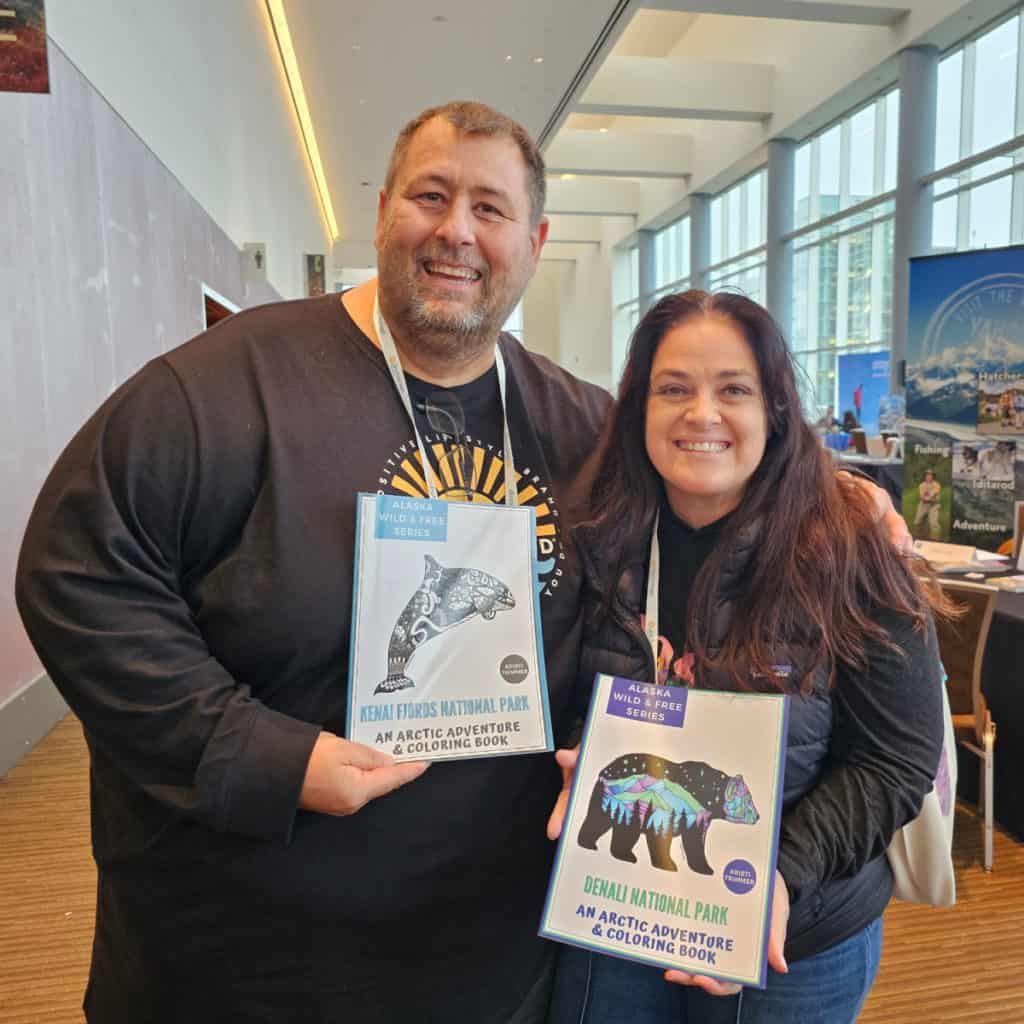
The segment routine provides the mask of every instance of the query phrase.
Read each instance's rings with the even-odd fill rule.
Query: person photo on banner
[[[918,487],[918,494],[919,500],[912,532],[917,535],[921,524],[927,523],[928,539],[939,540],[940,534],[941,486],[931,469],[927,469],[921,482]]]

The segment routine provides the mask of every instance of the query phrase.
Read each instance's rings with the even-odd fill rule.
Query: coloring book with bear
[[[545,937],[661,967],[682,970],[761,988],[766,983],[766,952],[781,809],[788,704],[784,695],[693,690],[634,681],[598,674],[540,929]]]

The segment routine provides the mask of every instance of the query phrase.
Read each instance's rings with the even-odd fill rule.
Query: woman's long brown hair
[[[661,299],[643,318],[632,336],[616,408],[606,428],[592,498],[592,514],[617,578],[638,537],[648,537],[663,494],[663,483],[646,453],[645,430],[651,368],[659,343],[671,329],[697,316],[724,317],[740,330],[752,348],[759,369],[768,425],[766,449],[719,541],[697,575],[688,602],[687,642],[699,662],[730,671],[739,686],[749,687],[752,673],[765,680],[773,680],[773,650],[782,639],[816,652],[802,679],[808,686],[813,670],[824,662],[833,681],[837,664],[865,668],[869,644],[892,642],[872,615],[883,608],[907,617],[923,629],[929,606],[945,615],[951,608],[938,587],[918,578],[919,562],[913,571],[893,547],[877,521],[871,500],[855,482],[837,474],[830,456],[803,417],[792,359],[778,326],[764,308],[741,295],[693,290]],[[758,535],[744,580],[726,597],[735,603],[730,627],[719,649],[710,650],[711,609],[719,595],[727,553],[753,529]]]

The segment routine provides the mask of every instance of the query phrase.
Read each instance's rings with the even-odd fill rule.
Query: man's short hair
[[[420,127],[435,117],[443,118],[461,134],[510,138],[518,147],[527,167],[527,186],[531,209],[531,226],[536,227],[542,216],[546,198],[545,165],[537,145],[522,125],[485,104],[473,101],[454,101],[424,111],[406,125],[399,134],[388,162],[384,189],[389,198],[397,174],[413,137]]]

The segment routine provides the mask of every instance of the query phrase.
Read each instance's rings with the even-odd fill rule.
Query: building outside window
[[[742,292],[755,301],[763,303],[765,299],[766,233],[767,214],[766,205],[766,171],[762,168],[715,197],[710,204],[711,248],[709,275],[709,287],[712,292],[727,289]]]
[[[936,172],[928,178],[933,181],[932,247],[938,253],[1017,244],[1024,241],[1024,81],[1021,63],[1023,25],[1019,8],[1016,13],[992,26],[946,55],[939,63],[935,161]]]
[[[797,362],[804,372],[804,399],[808,416],[815,420],[828,405],[835,405],[837,355],[841,352],[887,351],[892,339],[893,224],[899,113],[899,90],[891,89],[804,142],[795,153],[794,266],[793,319],[790,341]]]

